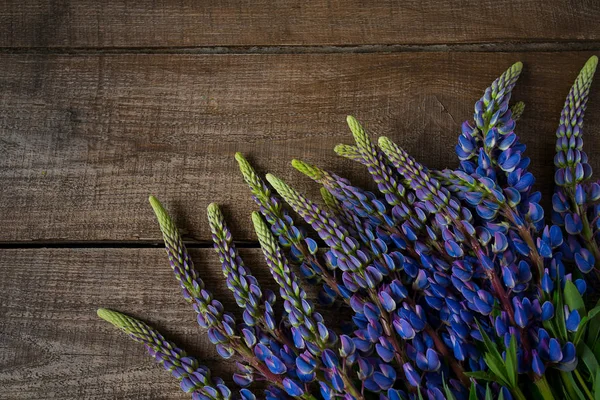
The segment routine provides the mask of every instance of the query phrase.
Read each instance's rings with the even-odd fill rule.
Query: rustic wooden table
[[[453,149],[460,123],[471,115],[474,102],[497,74],[521,59],[526,65],[515,96],[528,105],[518,129],[533,161],[539,188],[546,194],[551,192],[555,127],[568,88],[588,56],[600,53],[600,3],[594,0],[454,1],[403,0],[302,2],[271,0],[237,1],[5,0],[0,3],[0,394],[2,399],[184,399],[175,382],[144,355],[144,350],[96,317],[96,307],[112,307],[149,321],[204,360],[218,374],[227,374],[232,366],[221,361],[194,321],[194,314],[181,297],[160,244],[160,233],[147,201],[148,193],[156,194],[172,212],[194,248],[193,255],[207,283],[230,307],[233,301],[219,276],[219,265],[210,247],[205,208],[211,200],[223,204],[238,240],[248,244],[243,253],[262,280],[267,280],[248,215],[254,208],[232,157],[235,151],[243,151],[262,172],[270,171],[292,181],[299,189],[316,198],[319,189],[287,164],[291,158],[305,159],[366,183],[368,174],[359,166],[335,157],[332,151],[334,144],[351,141],[344,117],[351,113],[363,121],[371,133],[389,135],[420,160],[435,168],[456,165]],[[600,83],[593,88],[585,142],[595,168],[600,171]]]

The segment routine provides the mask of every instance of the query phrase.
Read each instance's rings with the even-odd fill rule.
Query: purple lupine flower
[[[565,101],[556,135],[556,154],[554,161],[556,167],[555,182],[557,186],[552,202],[554,211],[553,220],[557,224],[562,225],[570,236],[574,237],[571,242],[581,241],[582,246],[587,249],[586,254],[577,256],[578,252],[573,253],[578,267],[583,273],[587,273],[594,269],[596,260],[600,260],[600,250],[595,235],[598,229],[589,222],[590,216],[593,220],[598,214],[592,204],[600,199],[600,185],[596,182],[589,183],[592,173],[587,154],[583,150],[583,121],[592,81],[598,62],[597,57],[593,56],[588,60],[575,81]]]
[[[260,212],[271,226],[271,230],[277,237],[282,246],[289,248],[290,260],[300,266],[303,273],[307,278],[309,282],[318,283],[321,278],[325,283],[320,294],[324,303],[331,303],[337,295],[341,294],[336,280],[315,256],[318,249],[317,243],[305,235],[302,230],[296,227],[292,219],[286,212],[278,198],[272,195],[271,190],[257,174],[250,164],[241,153],[236,153],[235,157],[245,180],[252,192],[253,198],[260,208]]]
[[[208,217],[215,249],[221,262],[223,273],[227,281],[227,286],[234,294],[237,304],[244,310],[243,318],[246,325],[251,326],[259,323],[264,330],[274,332],[276,324],[273,308],[276,299],[274,294],[269,289],[263,293],[258,282],[249,269],[243,262],[233,242],[231,233],[218,206],[213,203],[208,206]]]
[[[187,393],[191,393],[194,400],[211,400],[230,399],[232,395],[231,391],[220,378],[212,378],[208,368],[199,364],[194,357],[189,356],[172,342],[165,339],[158,331],[141,321],[121,313],[107,309],[98,309],[98,316],[117,327],[126,333],[134,340],[143,344],[151,356],[177,379],[179,380],[181,389]]]
[[[374,145],[360,124],[354,117],[348,116],[347,121],[356,142],[356,147],[341,145],[336,146],[335,150],[337,154],[344,156],[359,162],[366,166],[377,185],[380,192],[385,195],[385,199],[388,204],[393,207],[403,204],[405,199],[406,190],[392,170],[381,151]]]

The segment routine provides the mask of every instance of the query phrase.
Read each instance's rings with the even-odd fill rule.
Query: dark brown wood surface
[[[287,0],[182,0],[100,1],[88,0],[31,1],[5,0],[0,7],[0,46],[18,48],[45,47],[99,47],[103,48],[156,47],[307,45],[407,45],[506,42],[600,41],[600,28],[597,17],[600,11],[600,3],[593,0],[546,1],[538,0],[511,1],[507,0],[425,1],[420,0],[334,1],[317,1],[295,2]]]
[[[97,307],[117,309],[144,320],[163,332],[165,336],[201,359],[203,363],[211,367],[215,375],[223,375],[229,382],[234,365],[222,361],[195,321],[196,314],[180,293],[163,249],[3,249],[0,254],[0,398],[7,399],[184,399],[176,381],[154,363],[141,346],[96,316]],[[237,307],[222,278],[218,258],[212,249],[199,249],[190,251],[202,276],[209,278],[207,285],[228,310],[236,311]],[[247,249],[240,252],[259,281],[275,289],[259,249]]]
[[[292,157],[307,160],[368,185],[370,180],[362,167],[334,156],[333,145],[352,139],[344,122],[346,114],[356,115],[373,135],[388,135],[433,169],[457,165],[453,150],[461,122],[471,116],[474,102],[497,75],[519,59],[526,65],[514,96],[528,105],[517,129],[532,159],[538,187],[547,197],[552,190],[554,132],[566,93],[587,57],[600,53],[600,3],[594,0],[458,1],[329,1],[325,2],[243,1],[8,0],[0,2],[0,351],[0,399],[185,399],[175,381],[153,364],[141,347],[96,317],[96,307],[111,307],[148,321],[203,360],[217,374],[230,381],[231,364],[221,361],[194,321],[194,313],[182,299],[160,245],[160,233],[146,199],[150,193],[160,197],[195,248],[192,252],[207,285],[231,308],[236,308],[223,282],[218,261],[209,248],[205,208],[212,200],[222,204],[237,240],[252,248],[242,250],[261,281],[272,285],[259,253],[248,215],[255,207],[232,159],[236,150],[245,153],[261,173],[275,173],[315,199],[319,188],[290,167]],[[596,172],[600,169],[600,86],[593,87],[586,120],[585,144]]]
[[[591,52],[536,53],[443,53],[252,55],[111,55],[107,56],[7,55],[0,57],[1,119],[3,157],[0,161],[0,177],[3,183],[0,208],[11,211],[0,214],[0,241],[160,241],[160,234],[146,198],[153,193],[167,204],[190,239],[210,240],[204,209],[212,200],[225,205],[239,240],[254,240],[249,214],[255,208],[233,158],[234,151],[242,151],[262,170],[276,173],[316,199],[319,188],[288,165],[292,158],[302,158],[367,183],[367,175],[362,167],[333,154],[334,144],[352,141],[344,120],[346,114],[355,114],[373,133],[388,135],[433,169],[456,166],[454,147],[461,122],[471,116],[473,103],[492,80],[515,61],[522,60],[526,67],[515,96],[528,104],[518,130],[528,148],[541,189],[548,193],[551,189],[555,130],[565,94],[578,71]],[[600,90],[592,94],[585,146],[592,151],[600,142],[600,114],[592,111],[600,106]],[[597,157],[592,157],[593,166],[599,166]]]

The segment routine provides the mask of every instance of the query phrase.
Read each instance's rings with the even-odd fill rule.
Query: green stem
[[[596,242],[593,237],[593,231],[588,219],[587,213],[584,208],[576,203],[575,198],[573,187],[569,189],[571,190],[566,190],[572,205],[574,205],[575,211],[580,217],[582,221],[583,228],[579,236],[585,241],[585,247],[591,252],[592,252],[596,262],[595,267],[597,270],[600,269],[600,250]]]
[[[518,386],[515,386],[515,387],[511,389],[511,391],[516,400],[527,400],[527,398],[522,391]]]
[[[544,400],[554,400],[555,398],[552,392],[547,380],[545,376],[542,377],[542,378],[534,381],[535,384],[539,391],[539,392]]]
[[[585,242],[586,248],[593,253],[596,263],[595,267],[600,270],[600,250],[596,242],[593,237],[593,232],[587,217],[587,214],[579,215],[582,217],[583,229],[581,235]]]
[[[577,369],[576,369],[573,371],[576,377],[579,382],[585,393],[589,398],[590,400],[594,400],[594,396],[589,390],[583,378]]]

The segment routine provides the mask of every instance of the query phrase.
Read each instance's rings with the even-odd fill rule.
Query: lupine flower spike
[[[600,182],[593,181],[589,158],[583,150],[583,120],[598,59],[592,56],[581,71],[567,97],[556,134],[555,181],[551,220],[546,220],[522,138],[528,137],[518,130],[516,121],[526,117],[524,103],[511,103],[513,90],[524,66],[517,62],[495,79],[476,102],[473,115],[461,126],[456,152],[459,162],[458,169],[431,170],[388,137],[372,138],[367,128],[350,115],[346,120],[355,143],[335,146],[336,154],[365,166],[374,183],[374,191],[359,187],[350,180],[305,161],[293,160],[291,165],[320,185],[323,207],[270,173],[263,179],[240,153],[234,155],[258,209],[251,217],[268,270],[278,286],[283,310],[279,316],[276,293],[263,289],[241,257],[224,217],[216,203],[208,205],[208,217],[214,245],[227,284],[243,316],[238,322],[204,285],[176,228],[158,199],[150,198],[164,238],[168,259],[186,300],[194,306],[198,322],[223,358],[235,360],[237,368],[231,380],[241,390],[233,391],[220,379],[211,377],[209,370],[141,321],[101,308],[97,314],[145,345],[152,357],[180,381],[181,388],[195,399],[256,399],[257,382],[263,381],[264,399],[418,400],[600,399],[600,305],[594,304],[598,291],[600,257]],[[327,322],[319,308],[334,306],[343,323]]]
[[[196,359],[188,355],[173,343],[167,340],[157,331],[145,323],[136,319],[121,313],[107,309],[98,309],[98,316],[120,329],[127,334],[134,340],[143,344],[151,356],[180,382],[181,389],[187,393],[191,393],[194,400],[213,400],[230,399],[232,395],[231,391],[220,378],[212,378],[210,371],[207,367],[200,365]]]

